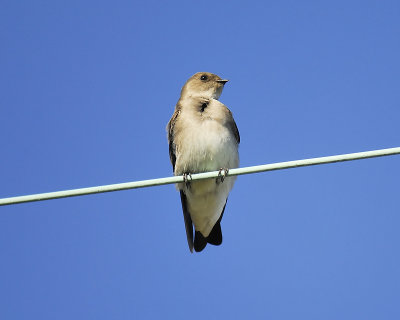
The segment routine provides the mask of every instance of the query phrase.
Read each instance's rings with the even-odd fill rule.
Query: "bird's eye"
[[[206,81],[208,79],[207,75],[203,75],[199,78],[203,81]]]

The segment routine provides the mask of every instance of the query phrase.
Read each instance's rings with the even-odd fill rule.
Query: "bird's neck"
[[[220,93],[213,90],[209,90],[211,91],[193,92],[183,92],[181,95],[180,100],[184,100],[194,98],[198,98],[213,99],[218,100],[220,96]]]

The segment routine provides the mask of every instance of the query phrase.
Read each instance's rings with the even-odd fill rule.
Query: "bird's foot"
[[[186,171],[183,175],[183,180],[187,188],[190,188],[190,184],[192,179],[191,173],[187,172]]]
[[[227,168],[220,168],[219,171],[218,176],[216,180],[217,184],[224,182],[225,179],[229,172],[229,169]]]

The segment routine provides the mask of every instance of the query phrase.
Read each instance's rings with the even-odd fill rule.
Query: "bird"
[[[240,141],[240,135],[231,111],[222,103],[218,100],[227,81],[215,74],[207,72],[198,72],[189,78],[182,88],[180,97],[177,103],[173,114],[167,125],[167,135],[169,147],[169,154],[174,176],[183,175],[185,181],[176,184],[180,196],[188,244],[190,252],[201,252],[207,244],[220,245],[222,241],[221,219],[224,213],[229,193],[233,187],[236,177],[227,176],[229,169],[239,167],[239,156],[238,149]],[[194,181],[190,181],[191,174],[209,171],[220,171],[217,178]]]

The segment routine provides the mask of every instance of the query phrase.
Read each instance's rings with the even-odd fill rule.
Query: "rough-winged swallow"
[[[228,168],[237,168],[239,164],[238,146],[240,141],[239,132],[230,110],[223,104],[217,100],[221,94],[224,86],[227,81],[214,74],[206,72],[200,72],[195,74],[186,82],[181,91],[181,95],[176,105],[174,113],[167,126],[170,159],[174,170],[174,175],[185,175],[186,183],[177,183],[177,188],[180,192],[182,206],[189,248],[192,253],[194,248],[196,252],[202,251],[208,243],[219,246],[222,242],[222,233],[220,224],[225,208],[229,192],[233,187],[236,177],[225,177]],[[190,174],[218,170],[222,174],[216,179],[209,179],[190,182]],[[193,224],[195,231],[193,241]]]

